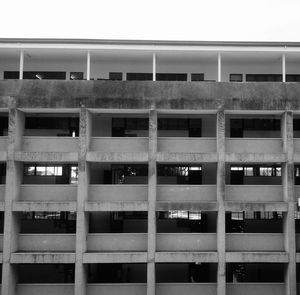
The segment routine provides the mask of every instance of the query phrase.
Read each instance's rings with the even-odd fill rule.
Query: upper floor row
[[[138,80],[161,81],[205,81],[228,82],[300,82],[300,44],[260,43],[232,43],[172,42],[146,41],[142,42],[132,41],[109,41],[105,40],[91,41],[84,40],[79,42],[72,40],[10,40],[0,39],[0,79],[26,79],[85,80]]]

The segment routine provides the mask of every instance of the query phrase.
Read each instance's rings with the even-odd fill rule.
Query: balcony
[[[75,234],[19,234],[18,239],[18,251],[21,252],[75,252]]]
[[[74,285],[72,284],[17,284],[16,287],[16,295],[35,295],[46,294],[67,295],[73,295],[74,293]]]
[[[214,138],[188,138],[172,137],[174,138],[168,137],[164,138],[160,137],[159,139],[158,137],[158,152],[167,152],[190,153],[211,153],[216,152],[216,139]]]
[[[90,252],[138,252],[147,251],[147,233],[102,233],[100,234],[89,234],[87,241],[87,251]]]
[[[283,190],[281,185],[225,185],[225,201],[248,202],[283,202]]]
[[[212,202],[216,202],[216,185],[158,185],[157,190],[157,201],[164,202],[208,202],[206,201]]]
[[[20,197],[20,201],[33,202],[59,202],[76,201],[77,197],[77,185],[63,185],[59,184],[51,185],[25,185],[21,185]]]
[[[0,136],[0,152],[6,152],[8,147],[8,136]]]
[[[282,140],[278,138],[248,138],[242,139],[230,138],[226,138],[226,152],[231,153],[281,153],[283,152],[282,148]]]
[[[79,148],[79,140],[78,138],[68,137],[51,137],[47,136],[41,137],[43,136],[24,136],[23,139],[23,151],[28,152],[78,152]]]
[[[157,234],[157,243],[156,245],[157,251],[166,252],[174,252],[178,251],[185,252],[210,252],[217,251],[217,247],[216,234],[212,233],[164,233],[160,234]]]
[[[226,250],[232,252],[269,252],[274,251],[280,252],[284,251],[284,238],[283,234],[279,233],[231,233],[226,235]]]
[[[96,202],[111,202],[120,201],[124,202],[129,201],[148,201],[148,185],[89,185],[89,201]]]
[[[158,283],[160,284],[156,284],[156,294],[159,295],[183,295],[181,294],[190,295],[200,295],[198,294],[216,295],[217,293],[217,284],[213,283]]]
[[[118,295],[120,294],[125,295],[146,295],[147,291],[146,292],[147,288],[146,284],[142,283],[124,283],[120,284],[88,284],[87,287],[87,295],[111,294]]]
[[[241,295],[239,294],[248,295],[264,295],[268,294],[277,295],[283,295],[286,293],[285,290],[285,284],[283,283],[227,283],[226,290],[226,294],[229,295]]]
[[[142,137],[132,137],[134,138],[126,137],[92,137],[90,147],[90,151],[97,152],[128,152],[132,153],[137,152],[148,152],[148,138]]]

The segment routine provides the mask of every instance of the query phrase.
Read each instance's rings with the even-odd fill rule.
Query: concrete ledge
[[[300,253],[296,253],[296,263],[300,263]]]
[[[226,153],[225,156],[225,160],[226,162],[237,163],[273,163],[286,162],[287,158],[286,154],[282,153]]]
[[[0,211],[4,211],[5,206],[5,202],[0,202]]]
[[[235,202],[225,201],[224,203],[226,212],[227,211],[280,211],[287,212],[288,210],[288,204],[284,202]]]
[[[157,155],[157,162],[161,162],[166,163],[170,162],[175,163],[191,163],[216,162],[218,161],[218,157],[217,153],[180,153],[170,152],[172,153],[164,152],[158,152]]]
[[[300,161],[300,153],[294,153],[294,162],[295,162],[299,163]]]
[[[288,254],[289,253],[283,252],[226,252],[226,262],[231,262],[252,263],[286,263],[289,261]]]
[[[156,252],[155,255],[155,261],[156,263],[163,262],[207,262],[214,263],[218,262],[218,253],[216,252]]]
[[[75,254],[73,253],[11,253],[10,263],[16,264],[23,263],[42,263],[40,264],[49,263],[75,263]]]
[[[85,205],[85,211],[89,212],[96,211],[147,211],[148,209],[148,202],[144,201],[134,201],[130,202],[130,201],[123,202],[119,201],[121,202],[86,202]]]
[[[158,211],[177,210],[181,210],[200,211],[198,210],[207,211],[217,211],[217,203],[215,202],[156,202],[156,210]]]
[[[147,252],[129,252],[123,253],[125,252],[114,253],[110,253],[104,252],[106,253],[84,253],[83,256],[83,263],[136,263],[146,263],[147,261]]]
[[[71,163],[78,162],[78,153],[76,152],[28,152],[18,151],[14,153],[14,158],[16,161],[25,162],[56,162]]]
[[[5,162],[7,159],[7,152],[1,151],[0,152],[0,162]]]
[[[124,163],[128,162],[132,163],[133,162],[139,162],[144,163],[148,162],[148,153],[146,152],[139,152],[133,153],[127,152],[129,153],[121,152],[88,152],[86,157],[87,161],[92,162],[120,162]]]
[[[12,205],[12,210],[15,211],[19,212],[26,211],[55,211],[76,211],[77,202],[32,202],[18,201],[14,201]]]
[[[3,261],[3,254],[4,253],[0,252],[0,262],[2,265]]]

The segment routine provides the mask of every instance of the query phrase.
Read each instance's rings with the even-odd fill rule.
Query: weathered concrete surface
[[[156,202],[156,211],[160,211],[177,210],[181,210],[200,211],[217,211],[217,202],[201,202],[203,201],[195,202],[174,202],[168,201],[170,202]]]
[[[73,201],[67,202],[39,202],[35,201],[31,202],[19,201],[13,201],[12,208],[13,211],[19,211],[17,212],[28,211],[45,211],[49,212],[56,211],[75,211],[76,209],[76,202],[71,202]]]
[[[10,261],[12,264],[17,263],[39,263],[43,264],[48,263],[75,263],[75,254],[73,253],[12,253],[11,256]]]
[[[83,254],[83,263],[146,263],[147,259],[147,252],[133,252],[127,253],[129,252],[108,253],[105,253],[101,252],[103,253],[87,253]]]
[[[241,109],[252,110],[300,110],[300,83],[280,83],[276,82],[258,83],[237,83],[221,82],[217,83],[207,82],[196,83],[180,82],[122,81],[53,81],[21,80],[5,80],[0,82],[0,107],[8,107],[11,103],[12,98],[16,99],[16,107],[21,108],[60,108],[64,107],[73,108],[78,108],[83,105],[89,108],[150,108],[151,104],[155,103],[157,108],[176,109],[218,109],[222,106],[224,109],[237,110]]]
[[[89,212],[96,211],[147,211],[148,209],[148,202],[146,201],[131,201],[133,202],[127,201],[122,201],[106,202],[102,202],[98,201],[100,202],[86,202],[85,205],[85,211]]]
[[[155,262],[173,262],[171,263],[180,262],[186,263],[189,262],[197,262],[210,263],[214,263],[218,262],[218,256],[217,252],[166,252],[156,252],[155,255]]]
[[[284,202],[267,202],[269,203],[261,202],[225,202],[225,207],[226,211],[275,211],[279,211],[286,212],[288,209],[288,204]]]
[[[288,253],[284,252],[226,252],[226,262],[252,263],[287,263],[289,260]]]

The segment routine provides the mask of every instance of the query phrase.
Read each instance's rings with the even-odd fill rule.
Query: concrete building
[[[194,295],[198,294],[219,295],[293,295],[300,294],[300,263],[300,215],[297,204],[300,193],[300,43],[179,42],[157,41],[0,39],[0,229],[1,295],[107,295]]]

